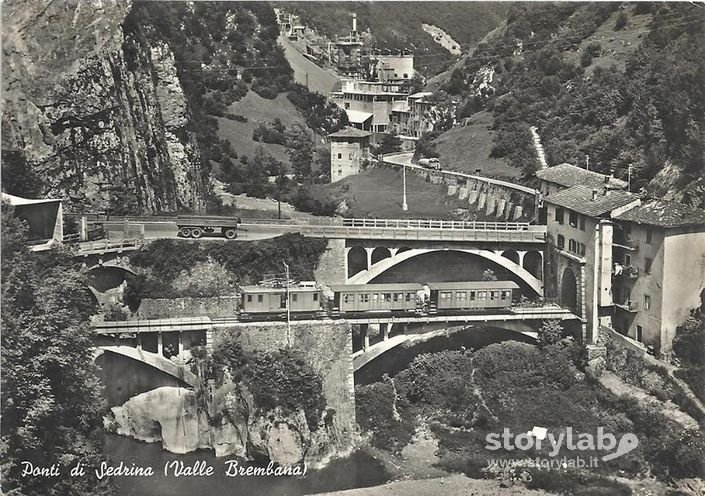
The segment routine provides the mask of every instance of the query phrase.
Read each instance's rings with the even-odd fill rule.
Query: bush
[[[676,370],[675,373],[676,377],[684,381],[688,384],[695,395],[705,404],[705,366],[701,367],[693,367]]]
[[[395,404],[396,398],[393,383],[389,380],[368,385],[359,386],[355,387],[355,396],[356,418],[358,423],[363,430],[372,432],[374,446],[392,451],[397,451],[404,447],[410,440],[414,431],[414,426],[403,423],[395,414]]]
[[[584,50],[581,55],[580,60],[581,66],[583,67],[587,67],[591,65],[592,63],[593,56],[588,50]]]
[[[240,122],[248,122],[248,118],[239,114],[227,113],[223,116],[228,119]]]
[[[544,321],[543,325],[539,328],[537,342],[540,348],[557,343],[563,336],[563,329],[560,320],[550,320],[548,321]]]

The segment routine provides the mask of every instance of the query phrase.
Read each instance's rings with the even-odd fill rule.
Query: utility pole
[[[405,213],[408,209],[407,201],[406,188],[406,165],[404,162],[403,169],[403,192],[402,209]]]
[[[291,348],[291,335],[290,312],[290,302],[289,273],[289,266],[284,262],[282,262],[285,268],[286,286],[286,300],[287,322],[287,346]]]
[[[586,155],[586,170],[590,171],[589,170],[589,159],[590,159],[589,155]]]
[[[628,167],[628,190],[626,191],[630,192],[631,190],[631,170],[632,164],[629,164]]]

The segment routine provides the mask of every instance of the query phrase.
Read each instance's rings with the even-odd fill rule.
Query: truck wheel
[[[187,227],[183,227],[179,229],[178,236],[181,237],[187,238],[191,236],[191,229]]]
[[[202,234],[203,236],[203,231],[202,229],[198,227],[195,227],[191,229],[191,237],[194,238],[201,238]]]
[[[234,239],[237,237],[237,233],[235,229],[226,229],[224,232],[224,237],[229,240]]]

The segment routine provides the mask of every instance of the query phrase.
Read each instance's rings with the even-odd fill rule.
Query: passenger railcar
[[[426,284],[430,290],[428,306],[430,313],[460,310],[506,308],[511,306],[515,289],[519,289],[518,285],[512,281],[469,281],[465,282],[452,282],[430,283]]]
[[[272,318],[285,317],[287,309],[287,289],[283,287],[243,286],[241,289],[240,320],[252,320],[256,318]],[[289,288],[289,297],[290,311],[292,318],[300,318],[318,316],[322,315],[321,302],[321,294],[319,289],[315,287],[302,287],[297,286]]]
[[[394,284],[339,285],[330,287],[334,294],[332,312],[341,314],[362,312],[373,313],[398,312],[411,313],[416,312],[419,307],[417,295],[423,288],[422,284],[412,283],[398,283]]]

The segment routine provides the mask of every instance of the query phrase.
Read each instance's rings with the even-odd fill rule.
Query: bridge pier
[[[380,326],[380,330],[382,334],[384,342],[385,341],[389,340],[389,335],[390,329],[392,325],[391,323],[381,323]]]
[[[367,351],[368,350],[370,346],[369,335],[369,324],[360,324],[360,331],[362,339],[362,347],[363,351]]]

